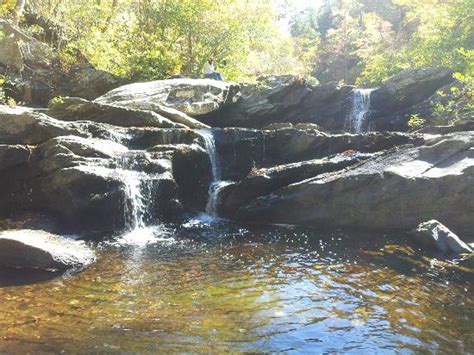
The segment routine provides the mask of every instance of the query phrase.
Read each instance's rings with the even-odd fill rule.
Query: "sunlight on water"
[[[409,352],[464,353],[474,350],[474,304],[472,283],[449,274],[441,275],[411,250],[399,247],[381,248],[387,241],[381,236],[351,235],[272,227],[256,229],[221,223],[210,226],[196,224],[183,228],[178,226],[156,227],[144,231],[136,238],[132,235],[119,238],[117,243],[99,245],[97,262],[79,274],[21,286],[0,288],[0,352],[26,353],[51,352],[81,353],[140,352],[203,352],[207,353],[256,352],[340,353]],[[142,240],[152,241],[144,246]]]
[[[137,228],[130,231],[128,231],[121,235],[114,241],[110,244],[116,245],[129,246],[143,247],[150,244],[162,243],[170,244],[174,243],[175,239],[171,235],[170,231],[166,229],[166,227],[162,225],[157,225],[155,226],[149,226]]]

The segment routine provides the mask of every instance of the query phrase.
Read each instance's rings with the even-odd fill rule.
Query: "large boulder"
[[[228,218],[234,218],[239,207],[261,196],[267,195],[274,191],[294,183],[308,179],[324,173],[340,170],[374,156],[374,154],[366,154],[353,151],[347,153],[321,159],[316,159],[307,161],[276,166],[269,168],[263,168],[251,171],[250,174],[238,183],[231,184],[224,188],[220,195],[220,199],[219,214]]]
[[[96,99],[96,98],[125,83],[125,80],[105,71],[96,69],[93,65],[88,63],[83,65],[73,67],[67,74],[69,80],[62,85],[61,91],[65,94],[72,96],[75,96],[90,100]]]
[[[95,257],[94,253],[84,242],[74,240],[42,231],[36,230],[20,229],[22,230],[11,230],[0,232],[0,267],[51,270],[65,270],[71,268],[76,268],[85,266],[94,261]]]
[[[474,131],[430,138],[424,145],[418,147],[408,146],[395,148],[382,155],[340,171],[320,175],[314,178],[290,185],[241,206],[237,213],[237,219],[241,221],[264,223],[308,224],[323,226],[357,228],[380,230],[410,230],[415,228],[420,220],[437,219],[451,226],[455,232],[469,235],[473,228],[474,194]]]
[[[68,121],[87,120],[97,122],[106,123],[118,126],[129,127],[148,127],[171,128],[186,128],[186,126],[180,123],[176,123],[152,111],[134,109],[89,101],[81,98],[73,97],[66,97],[51,103],[48,112],[50,116],[58,119]]]
[[[365,153],[372,153],[388,149],[396,146],[410,143],[419,145],[423,143],[423,137],[404,133],[384,133],[352,134],[345,133],[339,134],[329,134],[313,129],[304,129],[288,128],[264,131],[246,129],[229,128],[213,130],[218,153],[221,159],[222,175],[224,179],[238,180],[246,176],[255,167],[265,167],[322,158],[347,151],[357,151]]]
[[[29,108],[19,107],[11,108],[7,106],[0,105],[0,142],[8,144],[41,144],[52,138],[63,135],[76,135],[82,137],[90,137],[95,136],[103,138],[112,138],[116,129],[112,126],[91,122],[66,122],[54,119],[41,112],[37,112]]]
[[[341,86],[335,83],[330,83],[317,86],[312,86],[298,78],[290,76],[262,78],[257,84],[243,87],[241,100],[225,109],[222,113],[211,113],[202,118],[205,122],[218,127],[233,127],[260,128],[276,123],[315,123],[328,130],[342,129],[351,104],[350,97],[353,86]]]
[[[190,116],[195,117],[215,111],[238,100],[239,86],[233,83],[208,79],[169,79],[139,83],[135,83],[123,86],[111,91],[96,100],[98,102],[154,111],[162,109],[157,105],[161,105],[184,113]]]
[[[421,104],[426,100],[430,98],[435,92],[448,84],[453,83],[454,79],[452,71],[446,68],[431,67],[427,68],[407,69],[382,82],[382,84],[371,93],[369,124],[374,130],[406,130],[409,113],[415,113],[428,104]],[[418,107],[417,110],[409,109],[412,107]]]

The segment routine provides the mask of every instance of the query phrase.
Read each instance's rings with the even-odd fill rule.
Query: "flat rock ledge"
[[[82,241],[78,241],[61,236],[38,230],[21,229],[19,230],[9,230],[0,232],[0,267],[33,269],[52,270],[64,270],[83,267],[91,263],[95,260],[95,253]]]

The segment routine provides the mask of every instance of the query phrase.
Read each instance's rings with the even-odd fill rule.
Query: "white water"
[[[350,130],[355,133],[361,133],[365,121],[370,110],[370,96],[373,89],[354,89],[352,92],[352,106],[350,114],[348,120],[347,125]]]
[[[218,199],[220,191],[225,187],[232,183],[231,181],[221,181],[221,173],[218,155],[216,148],[215,141],[213,134],[211,130],[198,130],[198,134],[203,138],[206,151],[207,151],[211,164],[212,174],[213,178],[208,191],[208,200],[206,206],[206,215],[202,216],[204,220],[211,221],[218,218],[217,209]]]
[[[113,172],[124,184],[125,194],[126,198],[124,202],[124,218],[126,231],[116,242],[119,244],[142,246],[164,239],[157,236],[166,234],[163,226],[159,224],[157,225],[149,225],[147,219],[149,215],[149,211],[153,203],[153,183],[156,179],[155,175],[139,171],[140,168],[136,162],[136,154],[130,152],[121,156],[117,160],[117,169]]]

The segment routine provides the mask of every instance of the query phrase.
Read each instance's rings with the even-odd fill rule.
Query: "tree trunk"
[[[23,13],[25,5],[25,0],[17,0],[16,3],[14,10],[13,19],[13,23],[18,26],[20,21],[20,19]]]

